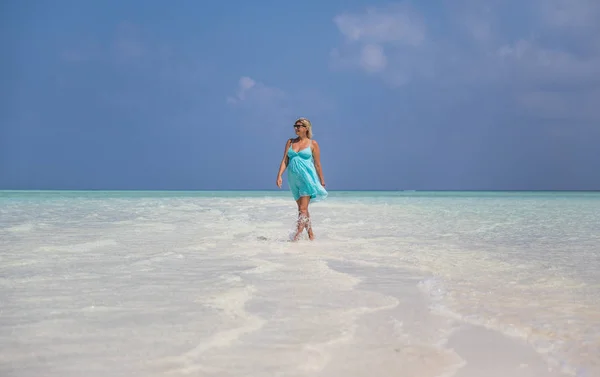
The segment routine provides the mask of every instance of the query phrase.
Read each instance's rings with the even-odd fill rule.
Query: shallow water
[[[599,193],[331,193],[328,200],[310,207],[316,241],[288,242],[296,213],[294,203],[286,192],[165,193],[119,192],[1,192],[0,205],[0,374],[12,376],[72,376],[84,369],[91,375],[155,376],[191,374],[229,376],[334,376],[397,375],[398,369],[413,376],[450,376],[466,362],[445,343],[461,323],[477,324],[529,342],[553,369],[580,376],[600,375],[600,200]]]

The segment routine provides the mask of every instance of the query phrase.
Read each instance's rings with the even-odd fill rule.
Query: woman
[[[297,137],[288,140],[286,144],[283,158],[280,165],[276,183],[280,189],[282,185],[282,175],[286,168],[288,168],[288,184],[295,200],[298,206],[298,214],[297,231],[293,238],[296,242],[305,228],[311,241],[315,238],[312,230],[308,208],[309,203],[312,199],[315,202],[325,199],[328,194],[325,188],[325,182],[322,171],[320,160],[320,151],[318,143],[312,139],[312,126],[310,121],[305,118],[299,118],[293,126]]]

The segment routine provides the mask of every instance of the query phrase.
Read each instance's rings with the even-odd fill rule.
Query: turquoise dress
[[[294,151],[291,145],[287,153],[289,159],[288,164],[288,184],[295,200],[303,196],[309,196],[313,202],[317,202],[326,198],[328,194],[324,187],[320,184],[314,163],[311,146],[312,140],[309,146],[297,152]]]

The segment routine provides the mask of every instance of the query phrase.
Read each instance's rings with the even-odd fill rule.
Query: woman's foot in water
[[[301,234],[302,236],[302,231],[298,232],[296,232],[292,239],[292,242],[296,242],[299,241]],[[309,240],[313,241],[314,239],[314,234],[312,230],[312,229],[308,230],[307,231]]]
[[[299,240],[301,232],[297,232],[297,234],[296,232],[294,236],[293,236],[291,241],[294,242],[300,241]]]
[[[301,235],[304,230],[306,228],[308,232],[310,228],[310,221],[309,217],[305,214],[301,213],[299,213],[296,232],[292,239],[294,242],[299,240]]]
[[[307,215],[305,219],[305,228],[307,232],[308,236],[311,241],[314,240],[314,235],[311,222],[310,215],[307,214]]]

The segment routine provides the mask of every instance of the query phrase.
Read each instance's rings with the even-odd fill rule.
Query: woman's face
[[[294,126],[294,128],[296,135],[301,136],[305,136],[307,131],[306,126],[300,122],[296,122]]]

